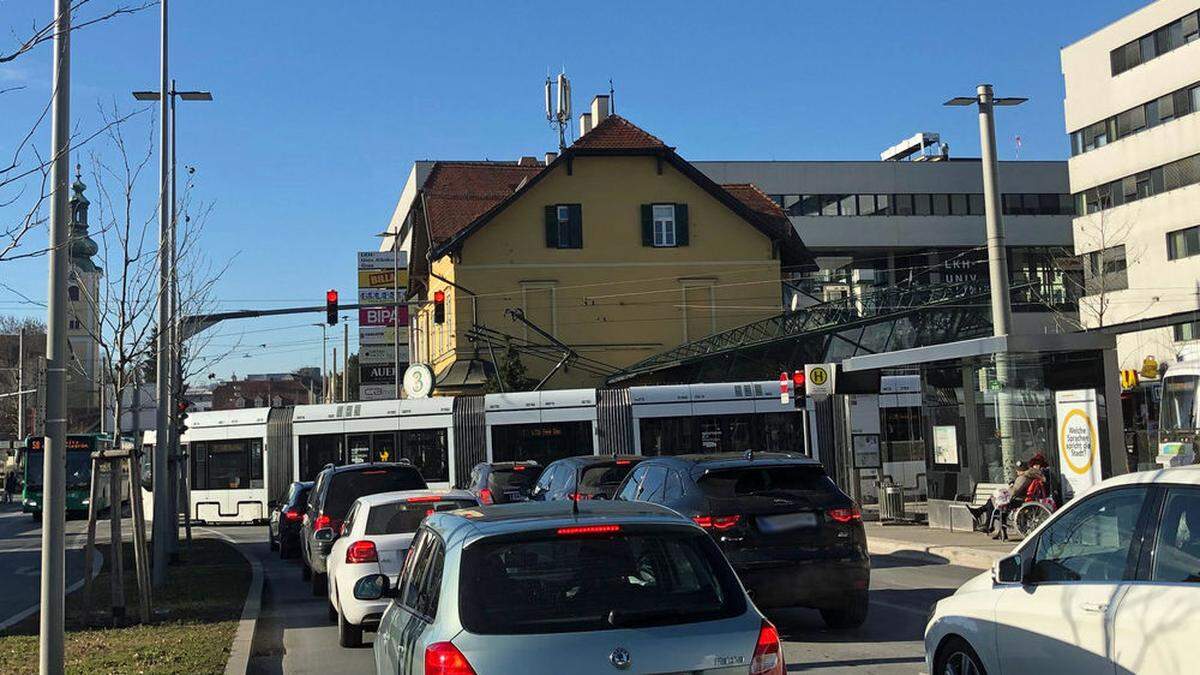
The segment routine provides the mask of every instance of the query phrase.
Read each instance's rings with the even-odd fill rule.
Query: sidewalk
[[[984,533],[953,531],[930,528],[924,525],[882,525],[877,522],[865,522],[869,551],[874,554],[887,554],[912,558],[934,563],[949,564],[980,569],[990,569],[992,563],[1010,553],[1019,543],[1019,538],[1006,542],[994,540]]]

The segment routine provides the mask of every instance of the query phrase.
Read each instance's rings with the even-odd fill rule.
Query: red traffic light
[[[806,379],[805,372],[802,370],[796,370],[792,376],[792,381],[795,388],[798,391],[804,388]]]
[[[332,289],[327,291],[326,296],[327,303],[338,303],[338,292]]]
[[[338,291],[333,289],[329,289],[326,294],[326,299],[327,325],[336,325],[338,318],[339,306]]]
[[[434,302],[433,313],[433,320],[434,324],[439,325],[444,324],[445,320],[445,294],[443,290],[439,290],[434,292],[433,298]]]
[[[434,292],[434,303],[443,303],[445,300],[445,294],[443,290],[439,290]]]

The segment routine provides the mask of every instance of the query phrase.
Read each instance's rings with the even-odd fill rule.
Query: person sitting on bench
[[[989,498],[984,505],[978,507],[966,506],[975,520],[975,530],[983,532],[989,532],[995,527],[995,511],[1000,510],[1001,519],[1006,518],[1008,512],[1021,504],[1025,499],[1032,483],[1045,481],[1041,469],[1037,466],[1032,466],[1023,461],[1018,461],[1016,465],[1017,474],[1011,485],[1010,497],[1006,503],[998,506],[993,498]],[[998,538],[1002,532],[997,531],[993,538]]]

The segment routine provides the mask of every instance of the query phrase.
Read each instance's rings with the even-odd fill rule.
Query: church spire
[[[80,272],[100,272],[99,268],[92,259],[98,252],[98,245],[89,235],[88,210],[90,203],[84,193],[87,187],[81,180],[81,166],[76,164],[76,181],[71,185],[72,195],[69,201],[71,216],[71,234],[70,255],[71,263],[78,268]]]

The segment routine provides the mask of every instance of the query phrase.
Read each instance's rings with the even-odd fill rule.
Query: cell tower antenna
[[[615,92],[612,79],[610,76],[609,81],[609,98],[610,114],[616,114],[615,101]]]
[[[547,75],[544,94],[546,118],[558,131],[560,152],[565,148],[565,132],[571,120],[571,93],[570,82],[566,75],[564,70],[554,79]]]

